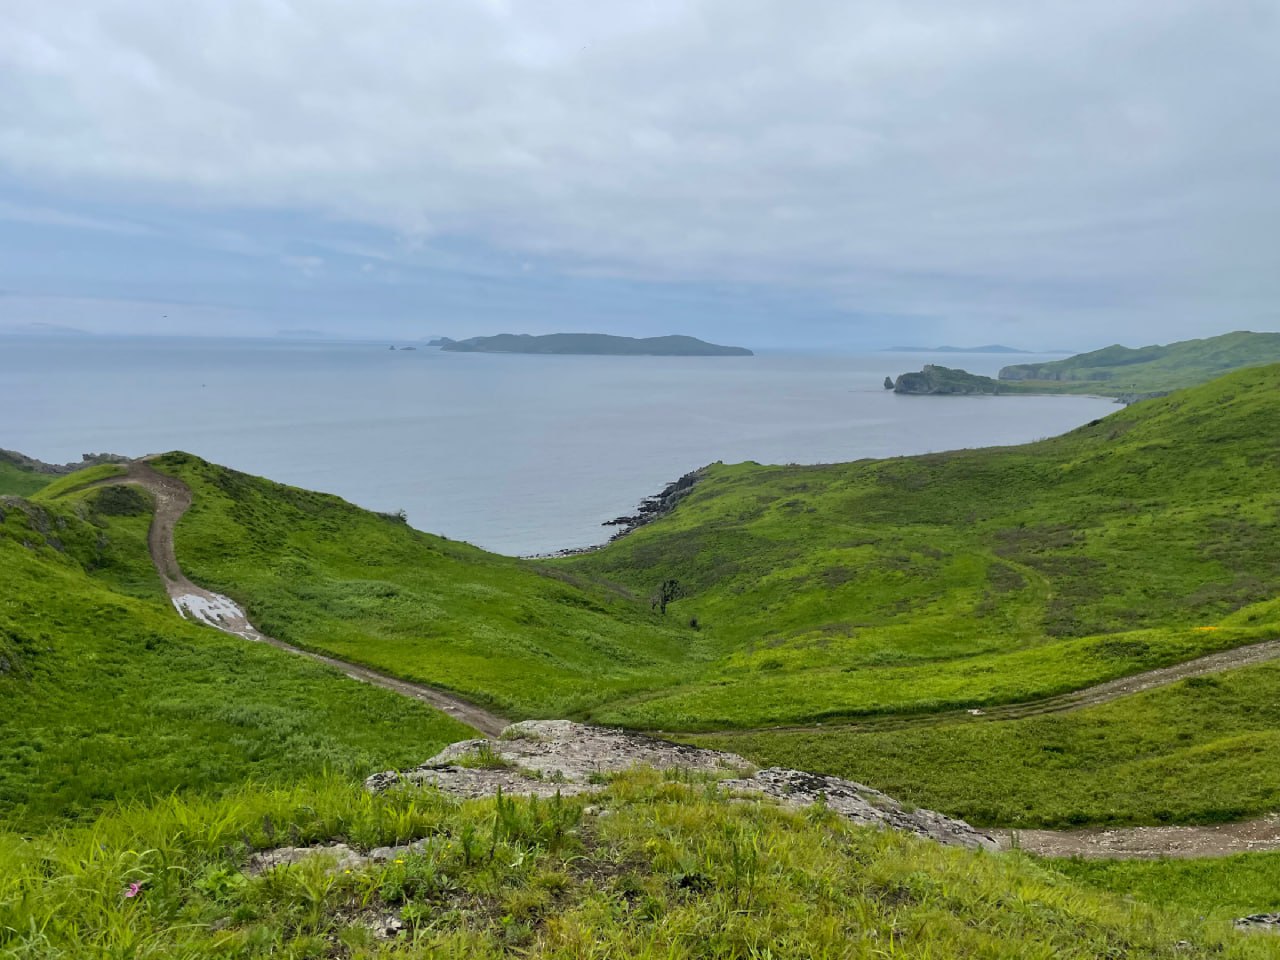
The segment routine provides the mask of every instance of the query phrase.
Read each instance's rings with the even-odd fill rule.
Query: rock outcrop
[[[650,523],[672,511],[684,497],[688,495],[704,473],[703,468],[689,472],[669,484],[656,496],[646,498],[639,504],[636,515],[626,515],[604,522],[601,526],[614,526],[622,528],[610,538],[611,541],[619,539],[646,524]]]
[[[527,721],[508,726],[497,740],[469,740],[453,744],[422,765],[405,771],[385,771],[367,779],[366,788],[377,793],[398,785],[429,785],[456,796],[475,797],[496,794],[548,796],[589,793],[602,790],[608,777],[638,766],[700,774],[719,781],[722,788],[736,795],[755,795],[797,808],[820,803],[857,824],[901,830],[948,845],[977,849],[997,849],[996,840],[964,822],[930,810],[910,809],[877,790],[855,782],[783,768],[756,769],[749,761],[735,754],[676,744],[638,734],[563,721]]]

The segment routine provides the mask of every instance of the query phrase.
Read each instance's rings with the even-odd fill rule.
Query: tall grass
[[[948,849],[902,835],[854,827],[822,809],[793,814],[759,803],[730,802],[710,788],[637,772],[614,783],[590,805],[608,814],[584,816],[585,798],[539,801],[505,797],[460,803],[431,792],[397,791],[373,798],[334,778],[285,788],[246,787],[218,800],[185,797],[129,807],[86,826],[58,829],[33,840],[0,836],[0,951],[11,957],[295,957],[408,955],[442,957],[1099,957],[1255,957],[1273,955],[1266,942],[1235,937],[1221,924],[1202,925],[1190,911],[1162,911],[1089,890],[1017,856],[999,856]],[[366,848],[414,839],[422,841],[385,859],[343,868],[329,855],[255,874],[245,873],[251,849],[338,839]],[[374,938],[390,916],[404,929],[390,942]]]

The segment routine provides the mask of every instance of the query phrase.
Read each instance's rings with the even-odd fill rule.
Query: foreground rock
[[[472,798],[497,793],[547,797],[559,793],[566,796],[600,791],[609,776],[638,766],[704,775],[721,781],[721,787],[736,794],[764,796],[791,807],[805,807],[819,802],[855,823],[900,830],[947,845],[978,849],[996,849],[996,840],[963,822],[929,810],[907,809],[889,796],[856,782],[781,768],[756,769],[748,760],[734,754],[675,744],[632,733],[562,721],[527,721],[506,727],[498,740],[471,740],[453,744],[422,765],[405,771],[386,771],[366,780],[366,788],[377,793],[399,784],[430,785],[457,796]]]
[[[1243,932],[1260,932],[1274,934],[1280,933],[1280,913],[1265,913],[1252,915],[1237,919],[1233,923],[1235,928]]]

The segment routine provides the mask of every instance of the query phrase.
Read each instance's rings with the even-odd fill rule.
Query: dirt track
[[[371,684],[426,703],[490,737],[496,736],[510,721],[453,694],[422,684],[399,679],[371,669],[297,647],[259,632],[236,603],[226,597],[201,588],[185,577],[177,560],[174,542],[174,527],[192,503],[192,492],[182,481],[162,473],[144,461],[132,461],[125,475],[101,481],[95,485],[135,484],[148,491],[155,499],[156,506],[148,537],[149,550],[154,564],[175,607],[181,615],[248,640],[265,643],[338,669],[352,679]]]
[[[1201,826],[1170,826],[1115,828],[1088,828],[1064,831],[1046,830],[992,831],[1003,849],[1018,848],[1043,856],[1058,857],[1082,857],[1088,859],[1140,859],[1218,857],[1247,852],[1280,850],[1280,814],[1249,821]]]

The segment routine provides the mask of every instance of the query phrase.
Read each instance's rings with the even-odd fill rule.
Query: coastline
[[[619,527],[605,542],[584,547],[566,548],[546,553],[523,555],[519,559],[532,560],[562,559],[596,552],[640,528],[670,513],[692,490],[705,474],[708,467],[704,466],[683,475],[663,488],[658,494],[642,499],[638,505],[634,514],[624,515],[605,521],[600,525]]]

